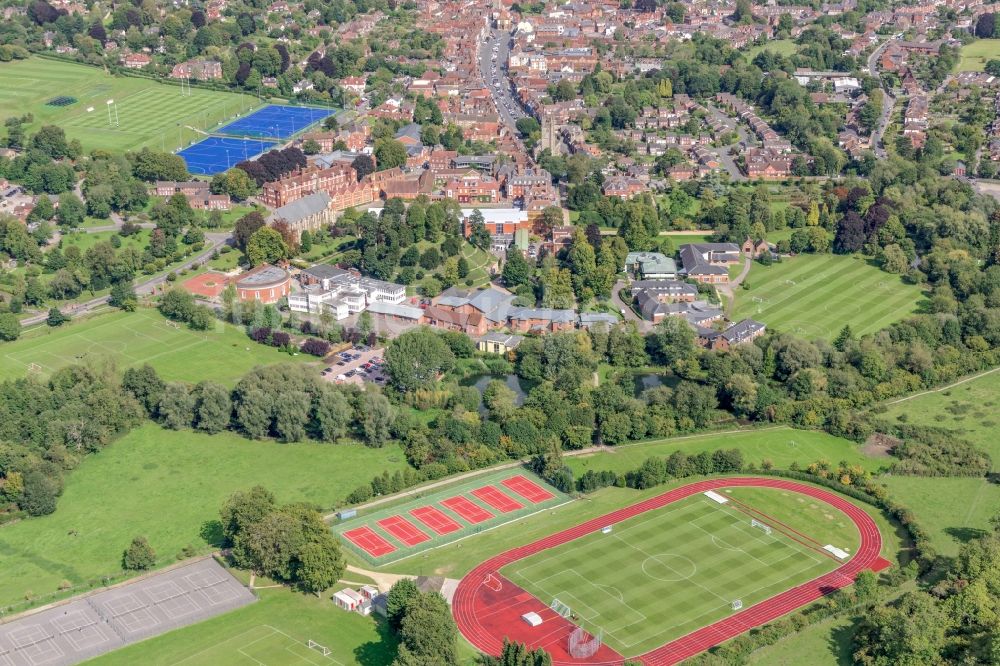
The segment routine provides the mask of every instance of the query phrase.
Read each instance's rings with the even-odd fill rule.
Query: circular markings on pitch
[[[647,557],[642,564],[642,571],[651,578],[667,582],[674,582],[684,580],[693,576],[697,570],[695,563],[690,559],[684,556],[667,553]]]

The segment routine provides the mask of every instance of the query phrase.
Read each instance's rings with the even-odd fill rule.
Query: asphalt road
[[[505,124],[513,131],[517,120],[526,116],[525,112],[515,100],[512,91],[512,84],[507,71],[507,62],[509,50],[510,34],[496,29],[492,29],[487,35],[487,40],[479,44],[479,61],[480,73],[490,90],[501,120]],[[493,52],[494,46],[497,50],[495,57]]]
[[[728,116],[711,104],[704,105],[710,116],[714,118],[734,125],[741,144],[747,146],[754,146],[758,144],[749,134],[742,121]],[[707,149],[716,154],[719,160],[728,173],[732,181],[743,181],[748,179],[736,164],[734,156],[730,154],[731,146],[723,146],[716,148],[711,147]]]
[[[871,144],[877,157],[884,159],[887,155],[884,145],[884,136],[890,121],[897,99],[885,87],[883,82],[883,111],[878,125],[872,133]],[[878,65],[878,58],[894,40],[888,40],[874,50],[868,59],[867,64],[870,74],[881,82],[880,71]]]

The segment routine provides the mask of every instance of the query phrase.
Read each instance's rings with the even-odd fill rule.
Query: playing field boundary
[[[499,573],[501,568],[530,556],[596,532],[604,528],[666,506],[696,494],[719,489],[741,487],[769,488],[794,492],[825,503],[847,515],[860,532],[860,545],[854,555],[837,569],[764,600],[634,658],[649,666],[674,664],[774,620],[854,582],[857,574],[865,570],[880,571],[891,565],[881,555],[882,537],[873,518],[861,508],[839,495],[821,488],[783,479],[762,477],[723,477],[688,484],[497,555],[479,564],[460,581],[453,599],[452,610],[459,630],[475,648],[488,654],[499,655],[505,637],[549,650],[554,664],[568,666],[583,664],[609,666],[622,664],[626,659],[604,645],[591,659],[573,659],[568,655],[565,640],[574,626],[568,619],[548,616],[542,630],[534,633],[518,618],[524,610],[548,609],[546,605]],[[488,579],[499,582],[498,589],[483,583]]]

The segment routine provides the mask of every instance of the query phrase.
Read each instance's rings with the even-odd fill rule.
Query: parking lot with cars
[[[337,383],[351,383],[362,385],[366,382],[384,385],[387,380],[387,375],[384,369],[383,349],[373,349],[364,345],[358,345],[327,358],[334,361],[321,372],[324,379]]]

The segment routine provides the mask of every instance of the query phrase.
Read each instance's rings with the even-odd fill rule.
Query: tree
[[[388,137],[375,140],[373,153],[380,169],[382,170],[405,166],[407,159],[407,154],[406,147],[400,142],[394,139]]]
[[[905,254],[898,244],[891,244],[883,248],[881,256],[883,270],[890,273],[899,274],[905,273],[908,269],[909,263]]]
[[[419,594],[408,601],[399,631],[402,644],[400,650],[400,660],[405,664],[419,663],[430,664],[457,664],[457,629],[448,604],[440,594],[436,593]]]
[[[255,232],[264,227],[266,223],[264,218],[260,212],[254,211],[237,220],[234,226],[233,236],[236,246],[240,251],[245,252],[249,241]]]
[[[407,606],[411,600],[420,595],[420,593],[413,579],[407,578],[403,578],[394,583],[387,594],[386,605],[386,610],[387,620],[389,624],[394,630],[398,631],[405,615]]]
[[[72,228],[78,226],[83,222],[86,212],[86,206],[76,195],[70,192],[65,192],[59,196],[59,204],[55,215],[57,223],[63,226]]]
[[[70,320],[69,317],[63,313],[57,308],[54,307],[49,310],[46,320],[46,324],[51,327],[57,327]]]
[[[113,284],[111,290],[109,297],[109,304],[114,307],[130,312],[135,311],[138,304],[138,300],[130,280],[127,281],[123,280]]]
[[[221,385],[210,381],[203,381],[195,387],[194,394],[195,428],[210,433],[217,433],[229,427],[232,414],[232,404],[230,391]]]
[[[160,419],[165,427],[175,430],[191,427],[194,417],[195,401],[186,383],[180,382],[172,382],[167,384],[162,392],[157,410]]]
[[[364,154],[360,154],[352,161],[351,165],[356,171],[358,182],[366,176],[374,172],[375,170],[375,163],[371,156]]]
[[[149,182],[160,180],[183,181],[189,177],[185,162],[181,156],[171,153],[155,151],[148,148],[142,148],[139,152],[129,155],[132,166],[133,175],[142,180]]]
[[[247,491],[238,491],[232,494],[223,505],[220,511],[222,530],[225,541],[224,545],[232,545],[234,537],[250,525],[261,520],[275,508],[275,497],[270,491],[261,486],[255,486]]]
[[[273,263],[289,256],[289,249],[280,232],[270,227],[263,227],[254,232],[247,243],[246,254],[252,266],[256,266],[266,263]]]
[[[439,374],[446,372],[453,367],[455,360],[453,353],[441,337],[430,328],[420,327],[406,332],[391,341],[385,350],[385,367],[395,386],[401,391],[405,392],[431,387],[436,381]]]
[[[346,563],[338,543],[332,536],[324,542],[311,542],[304,544],[297,555],[298,563],[296,574],[300,587],[306,591],[318,594],[334,585],[341,577],[346,567]]]
[[[156,563],[156,556],[155,552],[144,536],[136,536],[131,542],[124,552],[122,558],[122,568],[126,570],[137,571],[147,570],[153,567]]]
[[[502,271],[502,275],[505,285],[512,289],[525,284],[529,284],[534,270],[524,257],[522,252],[516,248],[512,248],[507,251],[506,260]]]
[[[179,288],[175,288],[162,296],[159,305],[160,313],[173,320],[186,322],[190,320],[195,307],[195,303],[193,295]]]
[[[55,511],[58,498],[62,490],[61,480],[58,476],[45,474],[41,469],[34,469],[24,474],[22,495],[19,501],[19,506],[31,516],[49,515]]]
[[[5,341],[13,341],[19,338],[21,331],[21,325],[18,317],[14,314],[9,312],[0,314],[0,340]]]

